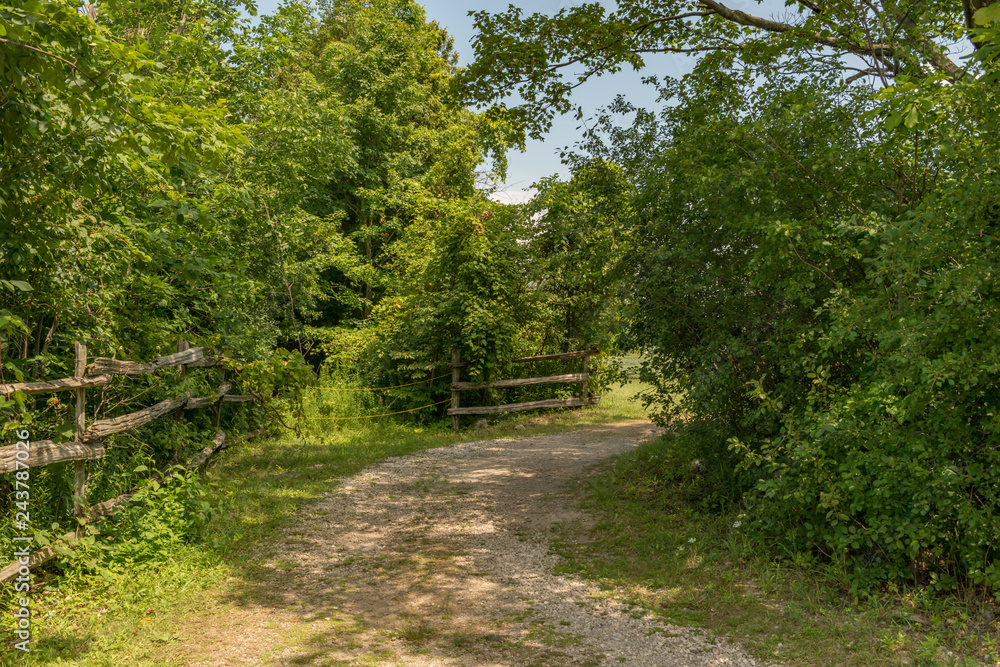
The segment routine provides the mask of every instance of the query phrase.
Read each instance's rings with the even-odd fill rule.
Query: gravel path
[[[631,449],[655,434],[655,427],[645,421],[631,421],[551,435],[460,444],[385,461],[344,482],[287,528],[288,541],[262,549],[256,582],[241,601],[245,614],[205,624],[198,665],[412,665],[416,666],[545,665],[621,665],[648,666],[757,665],[737,646],[691,629],[667,625],[611,600],[598,598],[594,585],[578,578],[551,574],[559,558],[549,554],[547,538],[556,523],[588,521],[574,506],[571,482],[602,460]]]

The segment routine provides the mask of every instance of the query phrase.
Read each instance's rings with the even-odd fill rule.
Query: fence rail
[[[113,378],[111,375],[98,375],[98,376],[79,378],[68,378],[56,380],[25,383],[0,384],[0,394],[10,397],[16,391],[31,395],[36,394],[53,393],[84,388],[93,388],[110,384]]]
[[[82,524],[95,521],[111,514],[114,507],[132,497],[138,489],[89,507],[85,504],[87,477],[86,461],[103,458],[105,451],[101,439],[114,434],[134,429],[170,414],[182,419],[183,411],[214,406],[213,428],[217,429],[222,403],[255,400],[255,396],[229,395],[230,384],[224,382],[213,396],[201,397],[182,396],[162,401],[148,408],[110,419],[98,420],[87,426],[85,422],[86,389],[108,386],[116,375],[137,376],[172,367],[182,369],[218,366],[218,359],[205,356],[204,348],[188,348],[186,341],[179,341],[177,352],[146,363],[97,357],[88,365],[86,346],[75,342],[74,377],[45,381],[0,384],[0,394],[10,396],[15,392],[39,394],[73,391],[75,395],[74,439],[70,442],[58,443],[46,440],[32,442],[27,460],[17,458],[16,445],[0,447],[0,474],[41,466],[72,461],[74,465],[74,514]],[[56,556],[55,543],[79,538],[78,530],[61,536],[53,543],[31,554],[29,567],[45,562]],[[205,447],[188,469],[200,467],[217,451],[225,446],[226,436],[220,429],[213,438],[213,447]],[[18,575],[21,563],[14,562],[0,570],[0,584]]]
[[[218,361],[204,356],[204,348],[192,348],[161,357],[149,363],[118,360],[100,357],[94,359],[92,363],[86,366],[87,373],[95,374],[106,374],[136,376],[151,373],[165,368],[181,366],[206,366],[215,365]],[[210,361],[210,363],[199,363],[197,362]]]
[[[461,361],[461,354],[459,350],[452,350],[452,363],[451,404],[447,412],[451,417],[454,431],[460,430],[460,415],[479,415],[552,408],[575,407],[597,404],[600,400],[600,396],[589,396],[587,388],[590,377],[588,370],[589,358],[599,353],[597,348],[590,350],[515,358],[508,360],[513,363],[526,363],[583,358],[582,372],[557,375],[492,381],[483,383],[465,382],[460,381],[461,368],[467,367],[469,363]],[[580,383],[580,395],[576,397],[486,406],[460,407],[460,392],[465,391],[487,389],[500,389],[559,383]]]
[[[460,391],[500,388],[509,388],[544,384],[563,383],[584,383],[589,381],[589,373],[574,373],[573,374],[504,380],[488,383],[457,382],[452,384],[452,389]]]

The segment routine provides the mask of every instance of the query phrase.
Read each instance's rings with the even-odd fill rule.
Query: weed
[[[428,641],[437,635],[436,629],[423,619],[407,621],[403,623],[399,632],[399,636],[408,641],[416,643],[420,643]]]
[[[929,664],[966,664],[960,660],[996,661],[998,628],[993,603],[889,586],[879,595],[860,600],[848,595],[848,579],[834,567],[823,566],[802,554],[795,562],[770,560],[769,547],[747,532],[736,492],[717,483],[728,462],[707,457],[713,447],[700,445],[698,438],[711,437],[710,428],[672,434],[616,459],[586,486],[584,504],[599,519],[591,530],[564,526],[552,545],[563,558],[555,571],[582,575],[600,583],[605,596],[628,600],[674,624],[703,626],[719,635],[734,636],[759,656],[770,659],[779,651],[782,661],[807,665],[870,665],[914,661]]]

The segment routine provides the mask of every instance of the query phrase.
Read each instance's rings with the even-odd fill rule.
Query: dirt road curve
[[[550,574],[558,559],[548,553],[547,537],[556,522],[587,520],[573,508],[573,495],[567,485],[603,459],[630,450],[655,433],[655,427],[645,421],[630,421],[554,435],[461,444],[384,462],[341,484],[287,529],[287,541],[260,552],[260,567],[240,594],[241,613],[212,616],[210,610],[187,648],[191,665],[409,665],[420,666],[551,665],[756,665],[738,647],[648,618],[634,618],[624,605],[591,596],[592,585],[574,578]]]

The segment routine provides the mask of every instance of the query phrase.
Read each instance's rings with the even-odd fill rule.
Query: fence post
[[[581,383],[581,399],[584,406],[587,405],[588,399],[588,379],[585,377]],[[583,375],[586,376],[588,369],[589,354],[585,353],[583,357],[583,364],[582,371]]]
[[[212,427],[213,431],[217,430],[220,424],[222,407],[224,400],[224,395],[220,395],[219,398],[214,407],[214,411],[212,419]],[[223,372],[222,381],[225,382],[225,372]]]
[[[176,349],[177,353],[186,351],[191,348],[188,341],[181,339],[177,343]],[[173,412],[173,418],[175,421],[182,422],[184,421],[184,408],[182,407]],[[177,367],[182,375],[186,374],[186,366],[182,364],[177,366]]]
[[[75,460],[74,465],[74,516],[81,521],[87,517],[86,498],[87,469],[85,460]],[[74,439],[78,442],[83,442],[85,427],[85,420],[86,390],[78,387],[75,391],[75,408]],[[74,344],[75,357],[74,378],[84,378],[87,360],[87,348],[76,340]]]
[[[190,349],[190,345],[188,341],[181,339],[177,343],[176,350],[178,353],[186,351]],[[176,367],[181,371],[182,374],[186,373],[186,365],[182,364]]]
[[[453,349],[451,355],[452,377],[451,408],[456,409],[459,407],[459,398],[460,392],[453,386],[459,382],[461,373],[459,365],[461,361],[461,353],[459,349]],[[459,432],[460,422],[460,415],[452,415],[452,427],[455,432]]]

